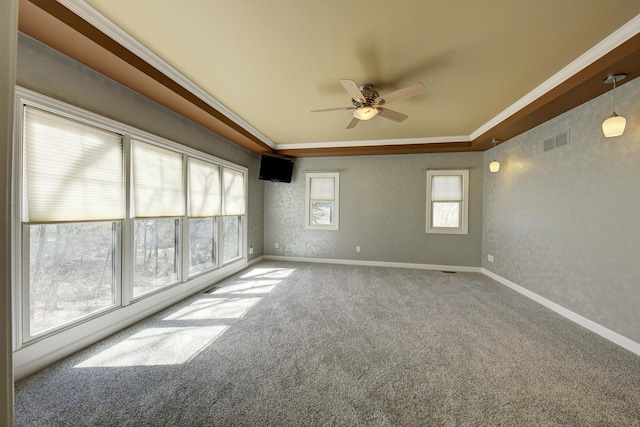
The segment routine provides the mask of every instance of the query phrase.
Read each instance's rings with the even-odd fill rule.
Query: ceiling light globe
[[[626,124],[626,120],[625,118],[614,113],[612,116],[607,119],[602,123],[602,127],[603,133],[605,137],[614,137],[622,135],[625,129]]]
[[[352,115],[360,120],[369,120],[376,116],[380,111],[376,108],[367,106],[365,106],[356,109]]]
[[[492,160],[494,161],[490,162],[489,167],[490,172],[494,173],[498,172],[500,168],[500,163],[496,160]]]

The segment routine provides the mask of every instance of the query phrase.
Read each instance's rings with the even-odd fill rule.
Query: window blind
[[[221,185],[220,170],[219,166],[194,158],[189,158],[189,195],[190,217],[209,217],[221,215]]]
[[[134,216],[138,218],[151,217],[162,217],[185,216],[185,199],[183,161],[183,155],[164,148],[136,140],[132,140],[133,197],[134,201]]]
[[[223,215],[245,215],[244,176],[243,172],[227,168],[223,168],[224,198],[224,211]]]
[[[335,198],[335,179],[332,177],[312,177],[310,181],[309,200],[316,200],[333,201]]]
[[[463,189],[462,186],[462,175],[434,175],[432,178],[432,201],[459,201],[463,199],[462,194]]]
[[[119,219],[124,218],[123,158],[122,137],[118,134],[100,129],[30,106],[25,106],[24,113],[23,218],[24,222],[56,222]]]

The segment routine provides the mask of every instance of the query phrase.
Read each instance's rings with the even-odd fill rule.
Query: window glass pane
[[[312,225],[331,225],[333,222],[333,212],[334,202],[330,201],[311,201],[311,216],[310,220]]]
[[[462,200],[462,175],[437,175],[432,177],[432,201],[457,201]]]
[[[220,175],[219,166],[194,158],[189,158],[189,183],[190,217],[204,217],[219,216],[221,213],[221,200]]]
[[[92,222],[90,223],[73,223],[38,225],[30,225],[29,284],[30,334],[34,335],[46,330],[91,314],[115,304],[113,245],[114,239],[113,222]]]
[[[174,219],[146,219],[144,220],[135,220],[134,231],[134,274],[133,293],[134,297],[174,282],[178,280],[176,259],[177,249],[177,227],[178,221]]]
[[[189,229],[190,237],[189,242],[190,252],[189,275],[195,274],[202,271],[209,269],[216,266],[216,249],[215,240],[216,218],[211,217],[209,218],[198,218],[189,220]]]
[[[185,210],[183,155],[179,153],[140,141],[132,140],[132,151],[134,216],[138,218],[148,217],[184,216]]]
[[[223,224],[223,262],[227,262],[239,257],[242,255],[241,250],[242,229],[241,224],[241,216],[222,216]]]
[[[115,133],[109,132],[31,107],[25,107],[24,144],[24,190],[23,201],[24,211],[23,218],[25,222],[50,222],[122,219],[124,215],[122,137]]]
[[[452,228],[456,228],[460,227],[460,202],[433,202],[433,212],[432,225],[433,227]]]

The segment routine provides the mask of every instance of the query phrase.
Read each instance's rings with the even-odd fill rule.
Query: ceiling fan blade
[[[352,80],[340,80],[340,82],[345,89],[353,99],[363,103],[367,100],[365,98],[359,89],[356,83]]]
[[[387,104],[392,102],[410,97],[421,94],[426,92],[426,89],[423,83],[419,82],[406,87],[395,91],[390,93],[385,96],[382,96],[376,99],[376,104],[379,105]]]
[[[407,120],[408,116],[402,113],[401,113],[391,110],[384,108],[379,108],[380,112],[377,114],[380,116],[391,120],[397,122],[403,122],[406,118]]]
[[[355,117],[352,118],[352,119],[346,127],[345,129],[351,129],[355,127],[358,123],[360,120]]]
[[[345,110],[352,110],[356,108],[357,107],[335,107],[337,108],[333,108],[314,110],[309,111],[313,113],[316,112],[324,112],[328,111]]]

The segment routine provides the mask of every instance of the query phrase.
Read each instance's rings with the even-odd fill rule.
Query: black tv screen
[[[264,155],[262,155],[261,160],[259,179],[269,181],[291,183],[294,160]]]

